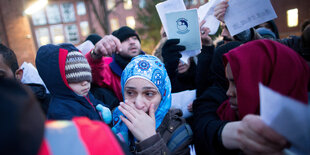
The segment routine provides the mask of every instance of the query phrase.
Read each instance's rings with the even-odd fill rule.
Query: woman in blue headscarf
[[[170,110],[171,102],[171,84],[163,63],[156,57],[148,55],[139,55],[141,56],[134,57],[124,70],[122,74],[121,81],[122,91],[125,103],[121,102],[119,107],[113,112],[113,131],[123,140],[128,143],[132,152],[136,154],[189,154],[189,145],[192,139],[192,131],[181,116],[182,116],[182,112],[179,110]]]

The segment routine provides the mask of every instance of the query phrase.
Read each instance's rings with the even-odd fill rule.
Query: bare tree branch
[[[118,5],[124,2],[124,0],[120,0],[116,1],[114,6],[110,9],[107,8],[107,1],[105,0],[98,0],[99,4],[97,7],[94,1],[94,0],[89,0],[91,4],[96,17],[100,24],[105,34],[110,34],[111,32],[111,30],[109,16],[115,9]]]

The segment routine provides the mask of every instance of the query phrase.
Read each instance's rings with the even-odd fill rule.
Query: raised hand
[[[228,123],[223,129],[222,136],[223,144],[226,148],[230,149],[234,149],[238,148],[242,150],[246,154],[282,154],[283,149],[289,145],[288,141],[282,136],[269,127],[261,120],[259,116],[255,115],[246,115],[241,121]]]
[[[223,1],[216,5],[216,7],[214,9],[214,16],[220,21],[224,23],[224,17],[227,9],[229,5],[228,4],[228,0],[227,1]]]
[[[94,50],[92,54],[93,58],[101,58],[103,56],[112,56],[112,55],[114,52],[117,53],[122,51],[121,44],[120,40],[114,36],[112,35],[106,35],[97,43],[96,44]]]
[[[210,33],[210,29],[207,27],[202,27],[205,23],[207,21],[203,20],[200,22],[200,27],[201,37],[202,45],[207,46],[211,46],[213,43],[212,39],[208,34]]]

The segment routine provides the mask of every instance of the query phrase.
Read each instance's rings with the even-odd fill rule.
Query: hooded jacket
[[[39,74],[46,85],[51,94],[51,97],[47,114],[47,118],[51,120],[70,120],[74,117],[79,116],[85,116],[92,120],[103,120],[95,107],[102,102],[96,100],[90,92],[85,96],[79,96],[72,90],[68,84],[65,74],[65,66],[67,54],[72,51],[79,51],[71,44],[67,44],[55,45],[49,44],[39,48],[36,58],[36,63]]]

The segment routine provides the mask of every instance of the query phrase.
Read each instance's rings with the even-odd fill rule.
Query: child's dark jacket
[[[47,118],[51,120],[70,120],[76,116],[85,116],[92,120],[102,120],[100,114],[95,108],[98,104],[102,103],[94,98],[90,92],[85,96],[80,96],[73,92],[73,90],[69,86],[65,74],[65,67],[66,59],[68,52],[74,51],[78,51],[72,44],[68,44],[54,45],[50,44],[40,47],[37,53],[36,60],[36,65],[39,73],[51,94],[51,98],[47,115]]]

